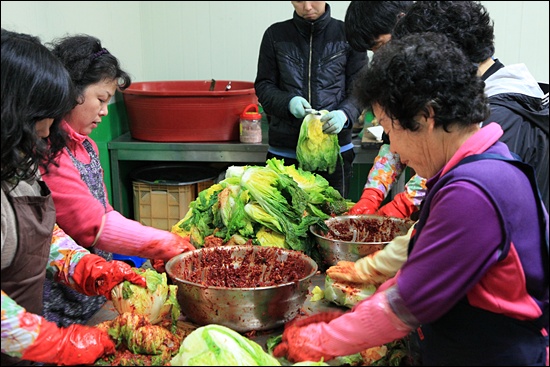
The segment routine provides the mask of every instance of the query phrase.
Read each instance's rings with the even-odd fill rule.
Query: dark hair
[[[402,14],[407,12],[408,8],[413,4],[413,1],[351,1],[347,9],[345,17],[345,28],[346,38],[351,47],[355,50],[360,52],[364,52],[371,49],[375,44],[375,40],[383,34],[390,34],[398,19]]]
[[[426,32],[442,33],[457,44],[472,62],[478,64],[493,56],[495,51],[494,40],[494,26],[488,12],[484,6],[476,1],[417,1],[397,23],[392,34],[392,38],[400,38],[408,34]]]
[[[104,80],[116,80],[120,91],[129,87],[131,83],[131,78],[126,72],[121,69],[118,59],[102,47],[100,40],[92,36],[84,34],[79,34],[56,39],[47,44],[55,55],[58,57],[68,70],[77,91],[79,99],[83,94],[85,89],[90,85],[95,84]]]
[[[371,65],[363,68],[355,86],[354,93],[361,103],[366,105],[379,104],[388,116],[399,123],[402,128],[414,131],[420,126],[415,120],[418,115],[428,115],[428,105],[434,109],[435,126],[449,131],[449,126],[466,126],[483,122],[489,115],[488,102],[484,92],[484,83],[477,75],[477,69],[457,46],[444,35],[436,33],[419,33],[406,36],[401,39],[393,39],[374,54]]]
[[[40,165],[45,166],[54,160],[66,143],[66,134],[60,127],[61,118],[74,107],[75,95],[69,74],[60,61],[41,43],[39,38],[26,34],[1,29],[1,95],[2,100],[1,135],[2,156],[1,181],[12,180],[13,184],[34,177]],[[36,133],[36,122],[52,117],[54,121],[50,128],[50,136],[46,139],[41,139]]]

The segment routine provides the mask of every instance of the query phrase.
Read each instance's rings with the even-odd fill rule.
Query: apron
[[[59,327],[66,327],[74,323],[85,324],[102,306],[106,301],[105,296],[87,296],[74,290],[66,285],[46,279],[44,286],[44,317],[49,321],[55,322]],[[93,149],[92,145],[88,140],[84,140],[83,145],[91,158],[90,163],[86,164],[79,161],[71,152],[68,148],[65,148],[71,158],[73,163],[81,175],[81,179],[85,182],[93,196],[106,208],[107,200],[103,184],[103,173],[98,156]],[[112,253],[103,251],[92,247],[87,249],[91,252],[104,258],[108,261],[112,260]]]
[[[541,329],[548,324],[548,310],[543,310],[543,314],[538,320],[519,320],[471,306],[465,297],[445,315],[435,322],[419,327],[415,333],[417,345],[420,345],[422,365],[452,366],[465,365],[475,366],[486,365],[521,365],[544,366],[546,362],[546,349],[548,345],[548,336],[541,335]],[[484,153],[464,158],[455,168],[462,164],[484,159],[493,159],[505,161],[517,167],[528,177],[535,194],[539,216],[542,220],[540,228],[543,245],[541,249],[545,263],[545,269],[548,269],[548,232],[546,232],[548,215],[544,210],[532,167],[518,160],[510,159],[496,154]],[[427,214],[422,212],[420,222],[415,226],[417,235],[421,231]],[[414,237],[409,244],[409,254],[414,246]],[[487,340],[491,340],[492,347],[488,347]],[[424,208],[429,208],[429,202],[425,202]],[[503,248],[503,258],[507,250]],[[457,340],[462,347],[457,348]],[[505,242],[504,247],[510,247]]]
[[[18,242],[16,252],[12,264],[1,272],[2,280],[2,290],[27,311],[35,314],[42,315],[42,293],[43,285],[46,275],[46,269],[50,251],[52,234],[55,221],[55,206],[50,192],[44,181],[37,181],[41,189],[41,196],[33,197],[29,196],[13,197],[7,195],[16,217]],[[1,365],[29,365],[33,363],[9,356],[2,352],[1,359]]]

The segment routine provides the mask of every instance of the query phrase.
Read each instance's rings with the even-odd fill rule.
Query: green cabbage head
[[[299,135],[296,151],[297,159],[300,168],[306,171],[326,171],[330,174],[334,173],[338,160],[341,159],[340,148],[337,134],[327,134],[322,131],[323,124],[319,119],[329,111],[321,110],[321,116],[310,114],[306,115],[302,123]]]
[[[141,269],[137,268],[136,272],[146,278],[147,288],[140,287],[128,281],[125,281],[115,286],[111,291],[112,300],[115,307],[119,314],[126,312],[147,316],[152,324],[157,324],[170,314],[172,319],[172,323],[175,324],[180,314],[181,310],[177,298],[177,285],[168,285],[166,273],[159,273],[152,269]]]
[[[175,366],[281,366],[278,360],[263,350],[259,344],[243,336],[237,332],[225,326],[215,324],[211,324],[198,328],[189,334],[184,340],[180,347],[179,352],[170,360],[170,365]]]

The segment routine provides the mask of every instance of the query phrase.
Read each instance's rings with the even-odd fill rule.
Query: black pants
[[[352,164],[355,157],[355,153],[353,148],[341,153],[342,160],[338,162],[335,170],[331,175],[326,171],[317,171],[313,172],[325,178],[333,188],[339,191],[341,195],[345,198],[348,196],[353,172]],[[276,158],[284,160],[285,165],[295,165],[295,167],[299,167],[298,159],[287,158],[268,152],[266,159]]]

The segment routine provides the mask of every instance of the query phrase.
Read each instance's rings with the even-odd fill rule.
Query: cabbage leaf
[[[184,340],[180,347],[179,352],[170,360],[170,365],[177,366],[281,366],[276,358],[265,352],[259,344],[243,336],[230,328],[221,325],[213,324],[200,327],[190,333]]]

